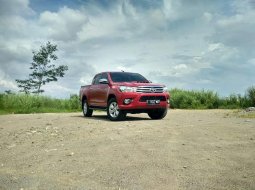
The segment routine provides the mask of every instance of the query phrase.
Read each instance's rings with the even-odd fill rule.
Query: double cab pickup
[[[152,83],[140,74],[136,73],[126,72],[103,72],[98,74],[94,77],[91,85],[82,86],[80,90],[80,101],[81,99],[83,113],[85,117],[91,117],[94,109],[106,110],[108,118],[112,121],[124,120],[128,112],[129,113],[133,114],[140,113],[147,113],[151,119],[161,119],[165,117],[167,113],[169,105],[169,99],[170,97],[167,89],[164,85]]]

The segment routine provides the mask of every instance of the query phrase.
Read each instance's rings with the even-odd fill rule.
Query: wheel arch
[[[113,94],[109,94],[107,101],[108,103],[110,99],[115,98],[116,100],[116,96]]]
[[[82,104],[83,102],[83,101],[87,99],[88,98],[84,95],[82,98]]]
[[[84,101],[88,98],[84,95],[81,100],[81,106],[83,110],[83,105]]]

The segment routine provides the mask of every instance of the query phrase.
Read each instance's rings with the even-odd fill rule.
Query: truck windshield
[[[145,83],[149,83],[149,82],[146,78],[141,75],[137,73],[120,72],[112,72],[114,73],[110,73],[111,78],[113,82],[132,82]]]

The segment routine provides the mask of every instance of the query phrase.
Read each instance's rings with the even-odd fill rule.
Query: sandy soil
[[[58,114],[0,115],[0,189],[16,189],[20,190],[33,189],[137,189],[219,189],[255,189],[255,119],[236,118],[232,115],[232,111],[220,110],[198,111],[176,110],[170,110],[166,118],[162,120],[150,120],[146,114],[134,115],[129,115],[126,121],[118,122],[109,122],[104,112],[97,112],[93,118],[84,118],[80,113]]]

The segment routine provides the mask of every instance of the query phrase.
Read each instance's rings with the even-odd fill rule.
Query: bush
[[[171,96],[170,101],[170,105],[172,108],[189,109],[214,109],[219,107],[219,98],[217,94],[211,91],[203,91],[205,90],[199,91],[190,91],[178,89],[172,89],[170,92]]]
[[[240,94],[231,94],[230,96],[226,97],[221,97],[216,93],[212,91],[204,91],[206,90],[197,91],[191,90],[191,91],[179,89],[174,89],[170,90],[171,97],[170,100],[170,107],[172,108],[187,109],[215,109],[219,108],[224,109],[237,109],[255,106],[255,87],[250,87],[247,91],[245,96],[241,96]]]
[[[247,101],[249,102],[249,107],[255,107],[255,86],[251,86],[253,87],[248,88],[246,94]]]
[[[69,103],[70,109],[75,110],[81,109],[80,108],[80,103],[79,96],[75,94],[71,94],[73,95],[70,95]]]

